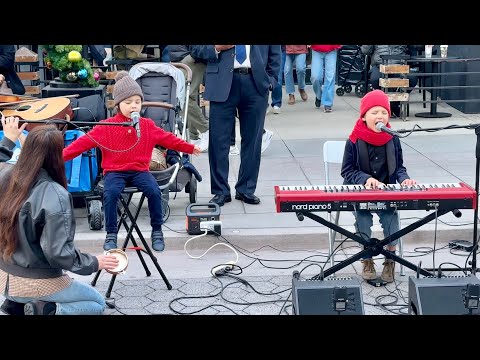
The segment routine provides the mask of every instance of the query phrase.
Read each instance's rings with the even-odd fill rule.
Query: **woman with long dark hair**
[[[0,290],[7,300],[1,307],[6,313],[21,314],[23,309],[25,314],[56,315],[87,314],[102,314],[105,308],[105,301],[100,293],[89,285],[70,278],[63,270],[82,275],[89,275],[101,269],[114,269],[119,263],[115,257],[108,255],[93,256],[82,252],[74,246],[75,220],[71,195],[67,190],[67,183],[62,153],[64,142],[62,133],[53,125],[43,125],[36,127],[29,132],[17,163],[12,166],[4,167],[0,173],[0,262]]]

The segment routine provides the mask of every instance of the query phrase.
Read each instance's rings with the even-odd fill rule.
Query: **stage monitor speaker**
[[[338,277],[326,278],[323,280],[301,280],[294,275],[292,283],[293,314],[298,315],[364,315],[364,310],[361,285],[358,279],[347,277]]]
[[[418,278],[410,275],[408,288],[409,292],[409,314],[416,315],[446,315],[479,314],[478,304],[480,288],[480,280],[474,276],[460,277],[436,277]]]

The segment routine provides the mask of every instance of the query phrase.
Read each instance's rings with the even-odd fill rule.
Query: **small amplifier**
[[[205,232],[200,227],[200,222],[215,221],[220,221],[220,208],[218,204],[214,203],[195,203],[193,204],[189,204],[186,209],[186,230],[188,234],[193,235],[199,235]]]

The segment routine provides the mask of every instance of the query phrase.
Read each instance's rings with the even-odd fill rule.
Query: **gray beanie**
[[[113,89],[114,105],[118,105],[122,101],[132,96],[136,95],[140,96],[143,102],[144,96],[143,98],[143,93],[138,83],[131,77],[129,75],[127,71],[119,71],[115,77],[115,84]]]

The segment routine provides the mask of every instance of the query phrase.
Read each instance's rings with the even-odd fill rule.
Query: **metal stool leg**
[[[141,210],[141,208],[145,199],[145,195],[143,193],[134,216],[129,209],[129,207],[134,192],[129,192],[126,201],[123,196],[119,197],[123,208],[123,212],[119,209],[116,210],[119,212],[120,218],[118,226],[123,225],[127,231],[127,235],[123,247],[124,250],[127,246],[129,241],[132,241],[132,246],[138,247],[133,234],[133,228],[136,231],[138,236],[144,247],[144,251],[147,252],[166,285],[167,289],[171,291],[172,286],[166,277],[157,260],[146,241],[140,229],[136,223]],[[148,277],[151,275],[147,265],[141,253],[142,250],[136,248],[136,251]],[[117,275],[113,274],[109,286],[106,293],[106,298],[110,297],[113,286]],[[95,286],[101,271],[100,269],[96,274],[91,284],[93,286]],[[131,225],[129,226],[126,220],[125,215],[129,218]]]

